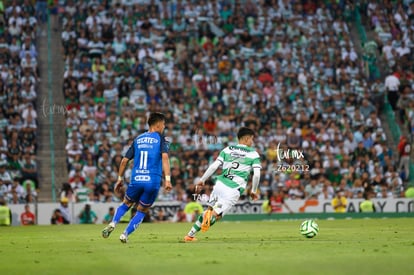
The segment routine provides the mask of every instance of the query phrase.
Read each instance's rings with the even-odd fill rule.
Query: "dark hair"
[[[255,132],[251,129],[247,127],[241,127],[238,132],[237,135],[238,139],[240,139],[245,136],[255,136]]]
[[[151,113],[148,119],[148,125],[151,126],[158,122],[163,121],[165,121],[165,115],[163,113],[157,112],[153,112],[155,113]]]

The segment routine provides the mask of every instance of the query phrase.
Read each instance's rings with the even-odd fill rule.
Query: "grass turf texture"
[[[121,244],[118,238],[125,225],[121,223],[107,240],[100,236],[103,225],[44,226],[0,228],[0,245],[1,273],[10,275],[15,274],[148,274],[399,274],[414,274],[413,256],[414,252],[414,219],[405,218],[389,219],[316,220],[320,227],[319,235],[312,239],[307,239],[300,235],[299,228],[302,221],[219,222],[206,233],[198,233],[198,243],[184,243],[180,242],[189,229],[190,223],[161,223],[144,224],[131,235],[127,244]]]

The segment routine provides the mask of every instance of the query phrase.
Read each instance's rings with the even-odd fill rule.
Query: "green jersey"
[[[241,188],[241,190],[246,189],[248,178],[253,168],[261,168],[261,163],[259,154],[252,148],[245,145],[238,144],[234,146],[229,146],[223,149],[218,156],[217,160],[222,163],[222,174],[216,178],[222,182],[222,183],[232,188]]]

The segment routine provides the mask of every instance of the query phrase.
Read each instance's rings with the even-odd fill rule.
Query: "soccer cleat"
[[[109,225],[105,227],[102,232],[102,237],[104,238],[108,238],[113,230],[114,230],[115,226],[111,223],[109,224],[107,224]]]
[[[197,238],[186,235],[184,238],[184,242],[196,242],[197,240]]]
[[[126,235],[123,233],[122,233],[119,238],[122,243],[127,243],[128,242],[128,238],[127,235]]]
[[[210,227],[210,225],[212,214],[212,210],[209,209],[204,213],[203,218],[201,225],[201,230],[202,232],[206,232]]]

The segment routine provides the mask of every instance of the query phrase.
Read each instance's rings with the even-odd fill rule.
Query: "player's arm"
[[[253,161],[252,166],[253,171],[252,182],[252,189],[250,193],[250,197],[254,200],[256,200],[260,197],[259,196],[257,193],[260,180],[261,170],[261,163],[259,153],[258,155],[256,151],[256,157]]]
[[[217,159],[208,167],[208,168],[204,173],[200,179],[198,185],[204,185],[204,183],[209,177],[213,175],[216,170],[221,166],[222,162],[221,160]]]
[[[259,167],[254,167],[253,170],[252,185],[252,189],[250,195],[253,200],[257,200],[259,197],[259,195],[257,193],[260,180],[261,168]]]
[[[115,186],[115,190],[116,192],[120,192],[122,187],[123,187],[123,177],[127,166],[129,161],[134,158],[135,150],[133,145],[132,143],[128,150],[124,157],[123,157],[119,166],[118,173],[118,179]]]
[[[162,137],[161,141],[162,163],[162,169],[164,173],[165,178],[164,187],[166,191],[168,191],[172,190],[171,177],[170,162],[168,153],[170,144],[166,139],[165,137]]]
[[[168,153],[162,153],[162,168],[164,172],[165,177],[164,188],[167,190],[165,191],[170,191],[172,188],[171,180],[170,163]]]
[[[225,156],[224,150],[222,150],[217,158],[207,169],[204,173],[195,187],[195,191],[197,192],[199,190],[197,190],[199,186],[202,187],[207,179],[212,176],[221,165],[223,165]]]
[[[127,166],[129,161],[131,160],[126,157],[123,157],[120,164],[118,172],[118,180],[122,180]]]

